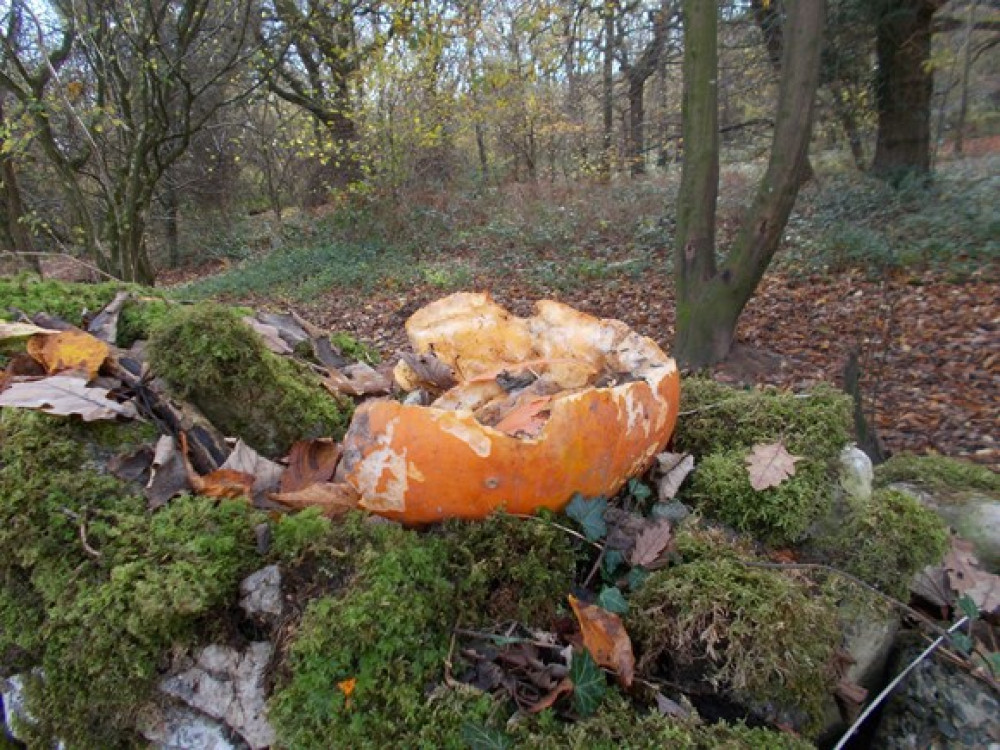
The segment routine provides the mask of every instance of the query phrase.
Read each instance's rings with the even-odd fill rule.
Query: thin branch
[[[591,545],[598,550],[603,551],[603,545],[589,539],[582,534],[568,527],[538,516],[527,514],[508,513],[507,516],[523,519],[530,520],[548,525],[561,530],[570,535],[582,541]]]

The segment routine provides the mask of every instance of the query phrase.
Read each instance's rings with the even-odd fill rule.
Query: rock
[[[1000,573],[1000,498],[979,492],[937,492],[920,489],[906,483],[893,483],[891,487],[913,496],[928,508],[932,510],[960,536],[973,544],[975,553],[983,568],[989,572]]]
[[[281,574],[278,565],[270,565],[252,574],[243,580],[240,585],[240,605],[249,617],[266,621],[280,617],[283,610],[283,603],[281,589]]]
[[[872,462],[868,455],[855,445],[851,444],[844,447],[839,456],[840,467],[839,474],[840,485],[848,496],[861,501],[866,501],[871,498],[874,478],[874,471]]]
[[[37,721],[26,708],[26,685],[28,677],[26,674],[19,674],[0,680],[0,698],[3,708],[3,719],[6,735],[16,740],[22,739],[16,732],[15,724],[20,723],[31,725]],[[65,750],[65,744],[60,740],[56,745],[56,750]],[[40,677],[42,673],[40,669],[32,671],[32,675]],[[5,736],[0,732],[0,741]]]
[[[218,645],[208,646],[199,653],[193,666],[166,677],[160,684],[161,691],[182,701],[194,708],[222,721],[238,733],[253,750],[259,750],[273,744],[276,740],[275,732],[266,718],[266,697],[265,673],[274,649],[271,643],[255,642],[242,652],[230,647]]]
[[[970,676],[967,672],[944,659],[933,655],[917,665],[889,697],[870,747],[876,750],[909,750],[914,747],[923,750],[943,750],[947,748],[971,748],[1000,750],[1000,700],[990,687]],[[895,674],[903,670],[926,646],[919,638],[907,638],[896,652],[890,672]]]
[[[140,721],[139,732],[158,750],[243,750],[248,746],[243,742],[232,737],[232,731],[223,724],[197,711],[185,706],[169,706],[165,708],[157,707],[143,716]]]
[[[676,499],[669,502],[659,502],[654,505],[652,509],[651,514],[654,519],[665,519],[676,525],[681,522],[690,515],[691,511],[689,507]]]

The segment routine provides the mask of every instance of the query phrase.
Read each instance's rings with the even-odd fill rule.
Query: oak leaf
[[[635,566],[648,566],[657,561],[665,551],[671,547],[673,541],[672,526],[668,519],[660,519],[647,527],[638,535],[631,553],[631,563]]]
[[[989,614],[1000,613],[1000,577],[983,570],[973,551],[973,543],[955,536],[950,549],[942,562],[950,587],[960,595],[968,595],[981,612]]]
[[[658,482],[658,498],[660,502],[666,502],[674,498],[686,478],[694,469],[695,463],[692,455],[685,453],[681,454],[666,452],[657,456],[660,471],[662,475]]]
[[[758,491],[778,486],[784,481],[795,474],[795,464],[801,457],[791,455],[780,441],[769,444],[757,444],[753,446],[750,454],[745,459],[752,488]]]
[[[599,607],[580,602],[576,597],[569,595],[569,602],[580,625],[585,647],[598,665],[614,670],[623,686],[628,688],[633,682],[635,661],[630,639],[620,617]]]

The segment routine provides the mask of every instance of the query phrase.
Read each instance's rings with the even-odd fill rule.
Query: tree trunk
[[[23,255],[22,259],[28,267],[37,272],[41,273],[41,264],[39,258],[33,254],[34,246],[30,229],[25,221],[26,213],[19,185],[16,166],[12,157],[4,148],[4,138],[0,132],[0,210],[2,214],[0,222],[4,244],[8,246],[10,251],[19,255]],[[4,123],[2,100],[0,100],[0,124]]]
[[[677,293],[677,326],[674,354],[681,364],[696,370],[717,363],[729,354],[740,314],[751,297],[774,254],[796,197],[810,138],[813,108],[819,77],[820,50],[825,9],[825,0],[801,0],[791,3],[784,29],[782,72],[770,163],[736,241],[720,268],[715,263],[714,222],[718,183],[717,70],[716,5],[701,0],[685,0],[684,117],[685,159],[679,201],[675,268]]]
[[[165,188],[163,194],[164,218],[164,232],[170,267],[177,268],[180,264],[179,229],[178,223],[179,201],[176,187],[169,183]],[[270,170],[265,170],[266,182],[270,195]]]
[[[613,65],[614,43],[614,0],[604,0],[604,51],[602,84],[602,104],[603,126],[602,151],[600,169],[601,176],[606,182],[610,180],[612,170],[613,124]]]
[[[644,150],[644,81],[632,76],[629,80],[629,127],[628,150],[627,157],[632,177],[646,173]]]
[[[875,93],[878,116],[878,127],[873,172],[896,183],[908,174],[927,175],[930,170],[930,117],[933,80],[929,67],[933,16],[944,0],[884,0],[878,8],[876,23],[876,47],[877,65]]]
[[[969,4],[963,48],[962,71],[960,86],[960,100],[958,117],[955,127],[955,142],[954,151],[957,156],[962,156],[964,148],[964,133],[967,119],[970,76],[973,58],[972,51],[973,32],[975,28],[975,22],[978,0],[972,0]]]

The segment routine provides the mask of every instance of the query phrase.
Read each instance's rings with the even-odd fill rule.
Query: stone
[[[839,484],[848,496],[863,502],[871,499],[874,476],[873,465],[869,456],[855,445],[849,444],[842,449],[839,458],[840,465],[839,474]]]
[[[243,580],[240,585],[240,605],[250,618],[266,620],[275,619],[281,616],[283,609],[283,604],[281,588],[281,574],[278,565],[270,565],[252,574]]]
[[[223,724],[205,715],[186,706],[172,706],[152,708],[141,717],[139,724],[139,732],[158,750],[244,750],[248,746],[243,742],[232,737],[233,732]]]
[[[16,732],[16,723],[34,724],[36,720],[27,709],[26,702],[26,692],[27,674],[17,674],[4,679],[0,679],[0,700],[2,700],[4,726],[6,735],[16,740],[22,739]],[[65,744],[59,740],[56,745],[56,750],[65,750]],[[43,677],[42,672],[39,668],[31,673],[37,677]],[[4,735],[0,733],[0,741]]]
[[[682,502],[677,500],[673,500],[668,502],[659,502],[654,505],[652,509],[651,514],[654,519],[665,519],[676,525],[680,523],[690,515],[691,511],[689,507]]]
[[[980,492],[942,492],[931,491],[905,483],[893,483],[891,487],[911,495],[933,511],[961,537],[972,543],[976,555],[984,570],[994,573],[1000,573],[1000,497]]]
[[[267,642],[254,642],[244,651],[221,645],[209,645],[198,654],[193,665],[175,672],[162,680],[160,684],[161,691],[212,717],[220,720],[237,732],[253,750],[261,750],[276,742],[276,735],[266,716],[266,671],[274,649],[273,645]]]
[[[880,722],[870,746],[875,750],[944,750],[948,748],[1000,748],[1000,700],[990,687],[971,676],[963,669],[933,654],[921,662],[908,674],[887,700]],[[904,639],[893,658],[890,673],[898,674],[923,651],[927,645],[918,637]]]

